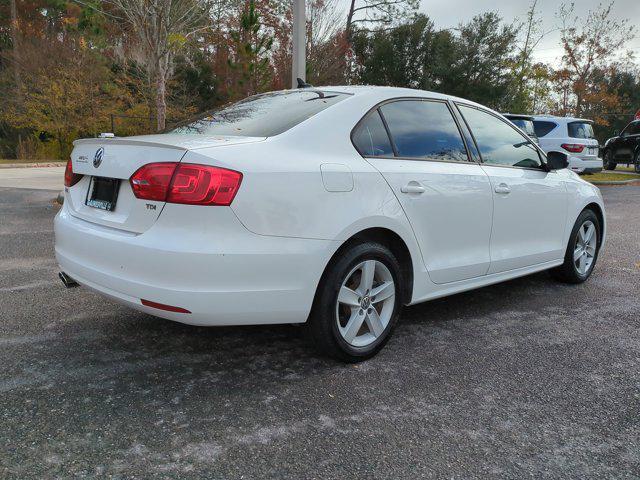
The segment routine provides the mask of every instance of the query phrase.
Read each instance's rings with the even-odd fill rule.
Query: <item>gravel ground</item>
[[[307,346],[301,327],[198,328],[180,325],[129,310],[82,289],[65,290],[57,279],[52,245],[53,191],[0,189],[0,478],[199,478],[220,479],[289,478],[293,479],[541,477],[560,478],[640,478],[640,298],[640,187],[603,187],[610,223],[608,244],[590,281],[578,287],[556,284],[544,273],[405,309],[394,337],[376,359],[350,367],[317,356]]]

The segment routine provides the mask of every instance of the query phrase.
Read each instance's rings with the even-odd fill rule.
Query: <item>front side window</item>
[[[594,131],[592,125],[586,122],[569,122],[568,125],[568,131],[569,137],[573,138],[586,139],[594,139],[595,137]]]
[[[380,109],[387,123],[391,137],[395,145],[399,157],[441,160],[450,161],[468,161],[468,155],[459,130],[447,105],[442,102],[419,100],[401,100],[383,105]]]
[[[640,122],[632,122],[626,127],[622,133],[622,136],[636,135],[640,135]]]
[[[547,135],[557,127],[557,123],[549,121],[534,120],[534,130],[537,136],[541,138]]]
[[[509,118],[510,121],[519,128],[525,133],[530,136],[536,136],[535,131],[533,121],[521,118]]]
[[[501,119],[485,111],[463,105],[459,105],[461,112],[466,120],[479,148],[482,157],[483,163],[497,165],[531,168],[536,168],[542,165],[539,154],[533,144],[517,130]]]
[[[376,109],[368,115],[355,129],[352,138],[354,144],[359,153],[363,156],[377,157],[382,156],[389,156],[393,157],[394,153],[386,130],[379,113]]]
[[[289,129],[350,96],[350,94],[312,89],[299,89],[301,90],[273,92],[252,96],[223,108],[207,112],[173,129],[170,133],[214,135],[220,135],[266,137],[277,135]]]

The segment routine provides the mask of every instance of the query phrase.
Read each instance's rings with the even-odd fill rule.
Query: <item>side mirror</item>
[[[555,151],[547,152],[547,163],[546,161],[547,166],[550,171],[564,169],[569,166],[568,156],[564,153]]]

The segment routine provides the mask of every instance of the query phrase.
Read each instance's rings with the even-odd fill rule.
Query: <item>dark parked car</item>
[[[607,170],[614,170],[619,163],[629,164],[633,164],[636,172],[640,174],[640,120],[635,120],[628,124],[622,132],[607,140],[604,147],[603,158],[603,167]]]
[[[506,113],[502,115],[510,121],[537,143],[539,143],[539,139],[535,131],[533,122],[534,118],[532,116],[520,114],[514,114]]]

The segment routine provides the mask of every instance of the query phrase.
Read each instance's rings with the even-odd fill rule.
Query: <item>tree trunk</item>
[[[22,82],[20,68],[20,61],[18,31],[19,26],[18,22],[16,0],[10,0],[11,33],[11,37],[13,52],[13,67],[14,79],[17,87],[18,99],[20,99],[22,95]]]
[[[353,35],[353,33],[352,28],[353,30],[352,24],[355,11],[355,6],[356,0],[351,0],[350,6],[347,18],[346,31],[347,40],[349,44],[351,44]]]
[[[157,78],[156,101],[157,125],[157,130],[160,131],[164,130],[166,126],[166,80],[164,74],[159,72]]]

